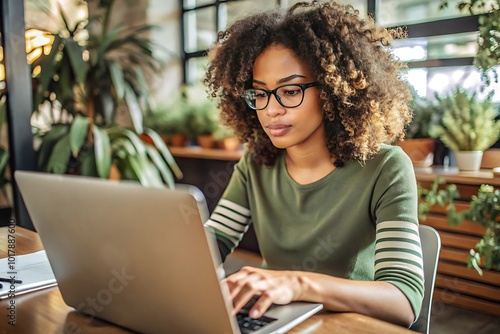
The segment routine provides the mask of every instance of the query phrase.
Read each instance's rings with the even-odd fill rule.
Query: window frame
[[[407,32],[407,38],[429,37],[433,36],[446,35],[478,31],[478,15],[473,15],[469,16],[462,16],[412,24],[386,27],[389,28],[398,28],[403,27]],[[182,84],[190,84],[193,82],[188,82],[189,74],[189,61],[194,58],[201,58],[207,55],[208,50],[197,50],[193,52],[187,52],[185,49],[185,36],[184,15],[188,12],[204,9],[211,7],[215,7],[215,26],[220,27],[219,16],[219,8],[221,4],[238,1],[239,0],[214,0],[210,3],[186,9],[184,4],[187,0],[179,0],[181,11],[181,18],[180,22],[181,26],[181,54],[183,74],[182,79]],[[408,68],[429,68],[455,66],[472,66],[474,57],[455,57],[457,58],[438,59],[440,58],[427,59],[424,61],[411,61],[407,62]],[[376,18],[378,10],[378,0],[366,0],[366,7],[368,13]],[[286,0],[271,0],[280,6],[286,3]]]

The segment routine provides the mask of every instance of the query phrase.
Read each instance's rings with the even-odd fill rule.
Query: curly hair
[[[262,128],[255,112],[247,106],[242,96],[244,90],[252,87],[252,75],[255,58],[270,45],[281,45],[293,51],[300,60],[306,64],[319,83],[327,147],[336,167],[343,167],[347,161],[365,161],[379,152],[381,143],[391,143],[404,137],[404,129],[411,120],[412,115],[408,105],[411,100],[411,95],[406,84],[401,80],[400,70],[406,67],[392,55],[389,48],[394,38],[404,35],[401,30],[389,30],[376,26],[372,18],[361,19],[358,11],[349,5],[343,5],[333,2],[320,3],[314,1],[298,3],[286,11],[281,9],[253,15],[239,20],[224,31],[219,32],[215,46],[209,52],[210,61],[204,81],[211,96],[218,99],[222,122],[233,128],[240,141],[248,145],[248,150],[257,163],[272,166],[282,150],[275,147]]]

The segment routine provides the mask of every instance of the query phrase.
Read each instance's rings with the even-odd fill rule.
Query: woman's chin
[[[290,145],[289,141],[281,139],[275,139],[271,138],[271,141],[274,146],[279,149],[286,149],[291,146]]]

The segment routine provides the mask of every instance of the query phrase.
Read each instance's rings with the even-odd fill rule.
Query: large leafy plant
[[[32,65],[35,70],[39,66],[40,71],[34,79],[34,102],[36,115],[50,124],[50,129],[45,132],[42,128],[34,129],[42,142],[38,150],[38,165],[41,170],[56,173],[71,173],[108,178],[112,167],[116,166],[121,178],[136,180],[147,186],[174,186],[174,173],[179,179],[182,174],[161,137],[153,130],[143,128],[143,113],[151,108],[152,102],[147,79],[160,71],[161,63],[153,54],[154,45],[148,35],[154,27],[147,24],[131,27],[120,24],[112,26],[110,20],[114,0],[102,0],[98,2],[99,14],[70,26],[63,10],[59,10],[65,27],[53,35],[52,49],[48,55],[40,57]],[[130,127],[117,121],[123,110],[129,115]],[[153,145],[146,144],[139,136],[148,136]]]

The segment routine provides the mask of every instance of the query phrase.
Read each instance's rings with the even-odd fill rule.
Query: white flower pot
[[[458,169],[462,171],[476,171],[480,169],[483,153],[483,151],[458,151],[454,152]]]

